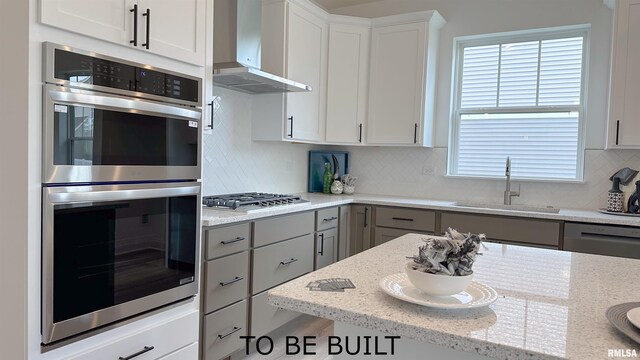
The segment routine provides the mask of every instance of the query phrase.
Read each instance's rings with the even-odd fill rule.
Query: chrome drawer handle
[[[218,335],[219,339],[223,339],[241,330],[243,328],[239,327],[235,327],[235,325],[232,330],[227,333],[222,335]]]
[[[283,265],[287,265],[295,262],[299,260],[297,259],[293,258],[287,261],[281,261],[280,264]]]
[[[220,282],[219,284],[224,287],[225,286],[238,282],[244,279],[243,277],[235,277],[234,279],[227,282]]]
[[[134,358],[138,356],[148,352],[154,349],[154,346],[144,346],[143,350],[140,351],[126,357],[119,357],[118,360],[129,360]]]
[[[234,243],[245,240],[245,238],[243,237],[236,237],[236,238],[232,240],[222,241],[221,240],[221,244],[225,245]]]
[[[323,222],[328,222],[333,221],[338,219],[338,217],[333,217],[329,218],[326,218],[321,221]]]
[[[413,222],[414,220],[415,219],[407,218],[403,218],[393,217],[392,220],[401,221]]]

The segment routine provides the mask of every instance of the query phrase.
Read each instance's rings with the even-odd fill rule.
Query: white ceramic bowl
[[[462,276],[451,276],[435,274],[431,274],[416,270],[411,268],[413,262],[408,262],[405,267],[405,272],[407,275],[409,281],[418,289],[427,295],[436,296],[450,296],[461,292],[467,288],[473,279],[473,274]]]

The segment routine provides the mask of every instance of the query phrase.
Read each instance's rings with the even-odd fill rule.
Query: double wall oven
[[[199,222],[201,205],[200,161],[201,147],[201,80],[194,77],[55,44],[44,43],[42,214],[42,344],[48,346],[90,334],[98,329],[117,325],[125,320],[192,297],[197,293],[199,244],[200,240]]]

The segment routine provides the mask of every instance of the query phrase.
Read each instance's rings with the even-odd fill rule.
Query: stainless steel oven
[[[201,187],[199,182],[180,182],[168,184],[122,184],[89,186],[43,187],[42,302],[42,343],[46,345],[191,297],[197,293],[200,232],[199,228]]]
[[[201,80],[190,76],[51,43],[44,43],[44,69],[45,79],[43,109],[43,183],[56,184],[136,181],[166,181],[196,179],[200,178],[201,131]]]

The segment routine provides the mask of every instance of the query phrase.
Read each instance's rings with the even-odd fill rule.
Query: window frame
[[[520,177],[512,176],[512,179],[540,182],[584,183],[584,161],[586,145],[586,123],[587,109],[590,47],[591,28],[589,24],[548,28],[458,37],[454,38],[452,64],[452,81],[447,162],[447,177],[478,179],[496,179],[503,180],[503,177],[476,175],[460,175],[456,172],[458,168],[459,132],[460,124],[462,115],[471,114],[502,113],[523,113],[578,112],[578,141],[576,163],[576,177],[571,179],[536,177]],[[501,45],[507,43],[561,39],[572,37],[583,37],[580,105],[546,106],[511,106],[499,107],[499,97],[495,107],[469,108],[461,108],[463,63],[464,51],[465,47],[495,45]]]

